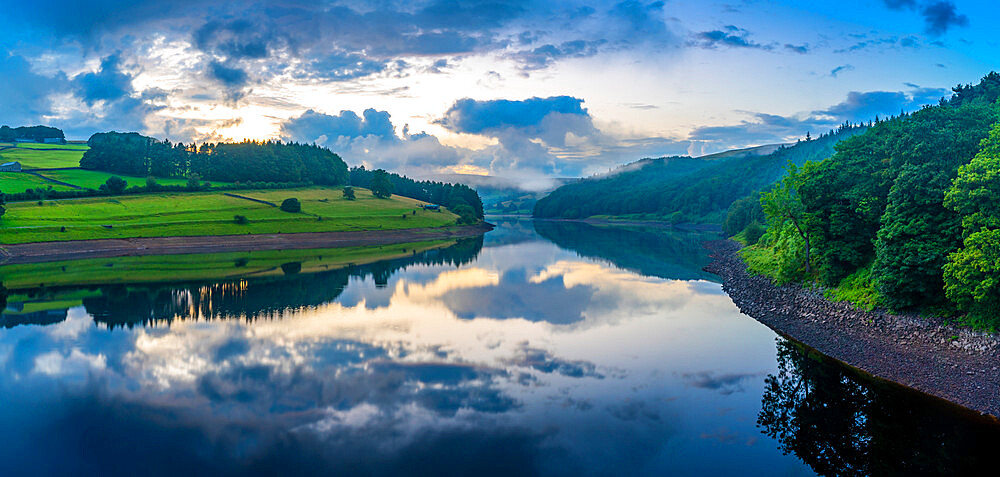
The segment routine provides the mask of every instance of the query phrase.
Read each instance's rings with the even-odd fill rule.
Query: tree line
[[[1000,122],[1000,74],[993,72],[977,84],[956,86],[951,97],[913,113],[878,121],[864,133],[841,141],[832,157],[789,168],[787,176],[759,199],[767,229],[757,248],[772,252],[772,273],[781,281],[816,281],[825,285],[845,285],[868,288],[878,304],[892,310],[923,310],[945,315],[956,314],[970,323],[990,327],[1000,325]],[[734,214],[753,215],[751,204],[743,204],[743,211],[731,210]]]
[[[61,129],[45,126],[23,126],[14,128],[4,125],[0,127],[0,142],[12,142],[16,139],[28,139],[42,143],[45,139],[54,138],[58,138],[64,141],[65,137],[64,133]]]
[[[387,196],[386,194],[395,194],[430,203],[444,206],[461,217],[463,223],[476,223],[484,217],[483,205],[479,194],[473,189],[463,184],[456,184],[428,181],[419,181],[394,173],[389,173],[381,169],[369,170],[362,166],[350,168],[349,179],[351,185],[370,189],[377,196]]]
[[[325,185],[338,185],[347,183],[347,165],[338,155],[321,146],[275,141],[246,141],[238,143],[210,143],[187,145],[130,133],[107,132],[94,134],[88,141],[90,148],[80,160],[81,168],[144,177],[189,177],[195,175],[208,181],[237,182],[307,182]]]

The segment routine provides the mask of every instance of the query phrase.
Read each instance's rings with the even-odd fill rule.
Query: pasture
[[[7,193],[16,193],[23,192],[28,189],[47,189],[50,185],[53,190],[72,190],[68,187],[47,181],[42,178],[32,174],[13,172],[0,172],[0,191]]]
[[[297,189],[236,191],[238,195],[280,204],[283,200],[294,197],[302,202],[302,211],[298,213],[285,212],[276,207],[245,199],[227,196],[220,192],[168,193],[92,198],[53,200],[9,203],[0,233],[0,243],[8,244],[34,242],[117,238],[249,234],[345,231],[439,227],[454,224],[458,216],[446,211],[437,212],[420,210],[419,201],[397,196],[387,199],[376,199],[368,190],[356,188],[356,201],[343,199],[341,188],[310,187]],[[247,224],[237,224],[234,215],[246,216]]]
[[[23,169],[50,168],[79,167],[79,162],[81,158],[86,150],[86,146],[82,149],[39,150],[23,147],[20,143],[18,147],[0,150],[0,157],[3,162],[16,161],[21,162]]]

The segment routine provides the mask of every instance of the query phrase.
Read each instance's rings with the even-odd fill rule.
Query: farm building
[[[427,204],[422,206],[425,210],[440,210],[440,205],[434,204]]]
[[[0,165],[0,172],[21,172],[21,164],[16,161],[12,162],[7,162]]]

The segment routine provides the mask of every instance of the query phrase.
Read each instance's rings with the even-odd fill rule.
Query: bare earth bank
[[[279,234],[166,237],[45,242],[5,245],[0,252],[0,264],[13,264],[36,263],[68,260],[130,256],[237,252],[260,250],[281,250],[346,247],[395,244],[421,241],[454,239],[481,235],[493,228],[492,224],[485,223],[477,225],[434,228]]]

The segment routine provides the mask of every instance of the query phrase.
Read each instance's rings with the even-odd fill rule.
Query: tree
[[[1000,307],[1000,123],[990,131],[988,138],[982,142],[981,150],[970,163],[959,168],[958,174],[945,195],[944,205],[962,216],[962,227],[965,238],[961,249],[950,255],[944,269],[945,294],[961,309],[969,313],[973,319],[993,327],[1000,325],[1000,317],[995,316]]]
[[[6,212],[6,196],[4,193],[0,192],[0,217],[2,217]]]
[[[767,217],[769,228],[777,230],[789,223],[792,226],[804,242],[805,251],[804,264],[806,276],[811,274],[811,245],[812,231],[810,225],[810,219],[800,199],[797,188],[801,184],[802,176],[794,164],[789,164],[787,168],[788,173],[784,179],[778,183],[770,190],[762,193],[760,201],[763,210]]]
[[[350,186],[345,186],[343,189],[343,198],[347,200],[355,200],[355,193],[354,189]]]
[[[193,190],[199,189],[201,186],[201,176],[196,173],[190,173],[187,177],[187,188]]]
[[[287,212],[293,213],[297,213],[301,211],[301,205],[300,201],[296,198],[288,198],[283,201],[280,206],[280,210]]]
[[[390,182],[389,177],[385,170],[379,169],[375,171],[374,170],[369,187],[375,197],[386,199],[391,197],[393,190],[393,184]]]
[[[125,190],[127,186],[127,182],[121,178],[116,176],[112,176],[107,179],[106,182],[99,187],[99,191],[107,192],[113,194],[121,194]]]
[[[461,224],[474,224],[479,222],[479,220],[476,216],[471,206],[466,204],[462,204],[451,209],[452,212],[459,216],[458,223]]]

